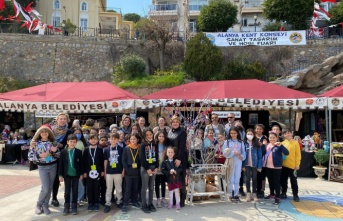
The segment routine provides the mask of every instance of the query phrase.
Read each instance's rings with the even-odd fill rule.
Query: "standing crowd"
[[[73,123],[72,127],[68,129],[69,115],[61,112],[52,123],[40,126],[30,143],[29,160],[38,165],[38,169],[42,187],[38,197],[35,214],[50,214],[49,203],[52,196],[51,204],[56,207],[60,206],[57,198],[58,190],[61,182],[65,182],[64,205],[63,215],[77,214],[77,209],[83,202],[88,201],[88,212],[99,211],[101,203],[104,207],[104,212],[108,213],[111,209],[112,203],[124,213],[128,213],[130,203],[132,208],[140,209],[145,213],[155,212],[157,208],[166,207],[171,210],[174,206],[178,211],[185,206],[186,194],[186,172],[189,166],[189,152],[193,156],[192,163],[219,163],[227,165],[226,180],[229,185],[230,201],[235,202],[240,202],[239,194],[246,197],[246,202],[253,201],[257,202],[260,198],[273,199],[275,204],[279,204],[281,198],[286,198],[288,177],[290,177],[294,201],[299,201],[296,172],[299,168],[301,158],[299,143],[293,140],[293,133],[289,130],[282,131],[284,140],[280,137],[281,130],[280,126],[273,126],[267,137],[264,133],[264,128],[263,124],[257,124],[252,128],[245,130],[241,121],[235,119],[234,114],[229,113],[227,125],[219,124],[217,114],[212,114],[211,119],[204,127],[196,129],[194,138],[189,142],[186,129],[181,126],[181,120],[177,115],[171,118],[169,127],[166,120],[162,115],[158,119],[158,124],[155,128],[146,127],[145,119],[140,117],[133,123],[128,115],[123,115],[120,126],[113,124],[108,128],[102,127],[94,128],[94,120],[88,119],[84,125],[80,125],[76,119]],[[265,182],[267,176],[270,191],[269,195],[264,196]],[[207,152],[211,152],[215,157],[215,161],[210,161],[203,156]],[[166,198],[166,186],[169,192],[169,202]],[[154,191],[157,199],[155,206],[153,202]],[[246,195],[243,189],[244,179],[246,187]]]

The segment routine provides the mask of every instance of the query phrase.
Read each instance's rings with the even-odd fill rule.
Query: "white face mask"
[[[246,135],[247,138],[250,142],[252,140],[254,136],[252,135]]]

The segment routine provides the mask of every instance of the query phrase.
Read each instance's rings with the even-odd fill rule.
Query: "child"
[[[105,176],[100,178],[100,196],[99,201],[101,205],[105,206],[106,198],[106,183]],[[106,136],[101,136],[99,140],[99,144],[98,147],[101,148],[103,153],[105,153],[105,150],[109,149],[108,141],[108,137]]]
[[[98,138],[97,134],[90,134],[89,138],[90,146],[85,149],[83,157],[84,169],[84,178],[87,178],[87,185],[88,207],[87,211],[91,212],[95,211],[99,211],[99,204],[98,204],[100,193],[100,177],[104,177],[104,166],[103,153],[102,149],[98,147],[97,142],[98,144]]]
[[[56,175],[57,169],[57,161],[60,156],[60,150],[55,146],[53,146],[54,138],[50,125],[42,125],[37,131],[34,136],[30,144],[30,147],[28,155],[28,160],[32,161],[38,165],[39,176],[41,180],[42,185],[40,193],[38,199],[36,207],[35,212],[38,215],[43,212],[47,215],[51,213],[49,209],[49,201],[51,196],[51,192]]]
[[[242,167],[242,163],[245,159],[245,150],[243,141],[241,139],[240,134],[238,128],[234,127],[229,128],[228,140],[224,143],[223,148],[223,152],[225,157],[228,158],[232,158],[233,156],[233,165],[232,174],[229,181],[229,193],[232,193],[232,196],[230,196],[230,200],[232,200],[232,202],[240,202],[238,195],[239,184],[241,173]]]
[[[202,155],[203,141],[204,131],[202,129],[198,129],[196,132],[196,138],[195,136],[194,140],[191,145],[192,152],[195,154],[193,161],[194,164],[202,164],[203,162]]]
[[[298,170],[299,170],[301,159],[301,154],[299,144],[296,140],[293,139],[293,131],[289,130],[285,130],[283,133],[285,139],[282,143],[282,145],[286,147],[289,152],[289,154],[283,162],[282,165],[281,181],[282,193],[280,196],[281,200],[283,198],[287,198],[287,189],[288,177],[291,177],[290,178],[294,201],[299,202],[298,189],[297,177],[294,173]]]
[[[140,168],[140,160],[138,156],[139,154],[139,147],[138,143],[140,138],[139,138],[138,134],[130,134],[130,142],[123,151],[122,162],[124,170],[125,182],[125,191],[122,210],[122,213],[127,213],[128,209],[129,200],[131,196],[131,201],[134,207],[138,209],[140,206],[138,202],[138,196]]]
[[[158,131],[155,135],[155,143],[157,144],[158,148],[159,169],[156,174],[155,183],[155,191],[157,199],[157,207],[159,208],[168,206],[165,198],[166,186],[166,176],[162,173],[161,169],[162,163],[166,154],[166,133],[163,131]],[[161,201],[160,194],[160,185],[161,187],[162,200]]]
[[[252,198],[256,203],[258,200],[256,193],[257,195],[257,172],[261,172],[262,168],[262,151],[260,147],[260,145],[256,136],[253,129],[248,129],[247,128],[245,141],[246,155],[244,162],[243,161],[243,166],[245,166],[246,185],[247,193],[246,198],[246,202],[248,202],[252,201]],[[252,193],[253,193],[251,196],[251,191],[250,184],[252,178],[252,186],[253,184]]]
[[[263,164],[266,168],[266,174],[268,179],[270,191],[270,195],[266,197],[266,199],[270,199],[275,198],[274,204],[277,205],[280,203],[280,180],[282,165],[282,158],[283,158],[282,154],[287,155],[289,154],[289,151],[279,142],[278,141],[278,136],[275,132],[270,132],[269,135],[269,144],[267,144],[267,148],[266,149],[267,151],[264,157],[264,162]]]
[[[112,134],[111,132],[110,136],[110,140],[111,146],[105,150],[104,155],[104,166],[106,182],[107,189],[106,190],[106,203],[104,211],[106,213],[108,213],[110,209],[111,203],[113,184],[113,182],[116,190],[117,205],[117,209],[122,207],[122,200],[123,196],[122,191],[122,185],[124,173],[123,168],[122,162],[122,158],[123,148],[118,145],[119,141],[119,133]]]
[[[274,132],[278,137],[278,142],[283,142],[283,138],[281,137],[281,133],[282,129],[281,126],[277,125],[279,124],[274,124],[272,127],[272,132]]]
[[[77,143],[77,138],[75,134],[70,134],[67,138],[67,149],[62,150],[60,159],[59,168],[59,182],[65,182],[65,192],[64,196],[65,200],[63,215],[68,215],[70,208],[70,196],[72,191],[72,198],[71,202],[72,214],[75,215],[77,214],[77,210],[78,190],[79,180],[82,181],[83,177],[82,170],[83,172],[82,157],[82,151],[75,148]]]
[[[182,166],[176,167],[175,164],[175,160],[174,155],[175,157],[175,152],[173,147],[169,146],[166,151],[166,158],[167,158],[162,164],[162,172],[167,178],[169,194],[169,202],[168,209],[172,209],[174,200],[173,197],[175,193],[176,209],[180,211],[180,196],[179,191],[182,187],[181,178],[180,173],[182,173]]]
[[[141,171],[140,169],[141,175],[142,184],[141,193],[142,205],[142,209],[144,213],[156,212],[156,209],[153,204],[153,192],[156,174],[159,167],[158,158],[158,150],[153,139],[153,132],[151,128],[146,128],[143,132],[143,141],[140,147],[140,153]],[[148,203],[146,197],[146,192],[147,188],[149,192],[148,199]]]
[[[261,145],[262,157],[262,159],[266,152],[266,147],[263,143],[264,141],[268,142],[268,137],[263,134],[264,132],[264,125],[262,124],[256,124],[254,128],[255,130],[255,135],[258,140],[260,145]],[[257,173],[257,195],[258,197],[263,199],[264,197],[265,183],[266,175],[266,171],[265,167],[262,167],[262,171],[259,173]]]

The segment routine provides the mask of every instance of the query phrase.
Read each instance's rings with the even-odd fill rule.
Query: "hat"
[[[33,140],[38,141],[36,140],[40,140],[40,135],[43,130],[46,130],[49,134],[48,140],[49,139],[51,141],[55,140],[54,139],[54,136],[50,125],[46,124],[45,124],[41,126],[36,132],[33,138]]]
[[[109,128],[109,129],[111,132],[113,128],[118,128],[117,124],[112,124]]]

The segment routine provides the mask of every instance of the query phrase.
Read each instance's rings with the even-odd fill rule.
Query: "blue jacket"
[[[246,156],[244,161],[243,162],[243,167],[247,165],[249,156],[249,151],[253,151],[251,152],[252,160],[252,167],[254,167],[258,169],[262,169],[262,151],[261,147],[251,147],[253,148],[249,149],[249,144],[247,141],[245,144],[245,150]]]
[[[273,161],[274,167],[282,167],[283,159],[283,154],[285,155],[289,155],[289,151],[281,144],[280,146],[275,146],[273,147],[271,152]],[[266,167],[266,162],[268,155],[268,151],[267,151],[264,157],[264,162],[263,166]]]

